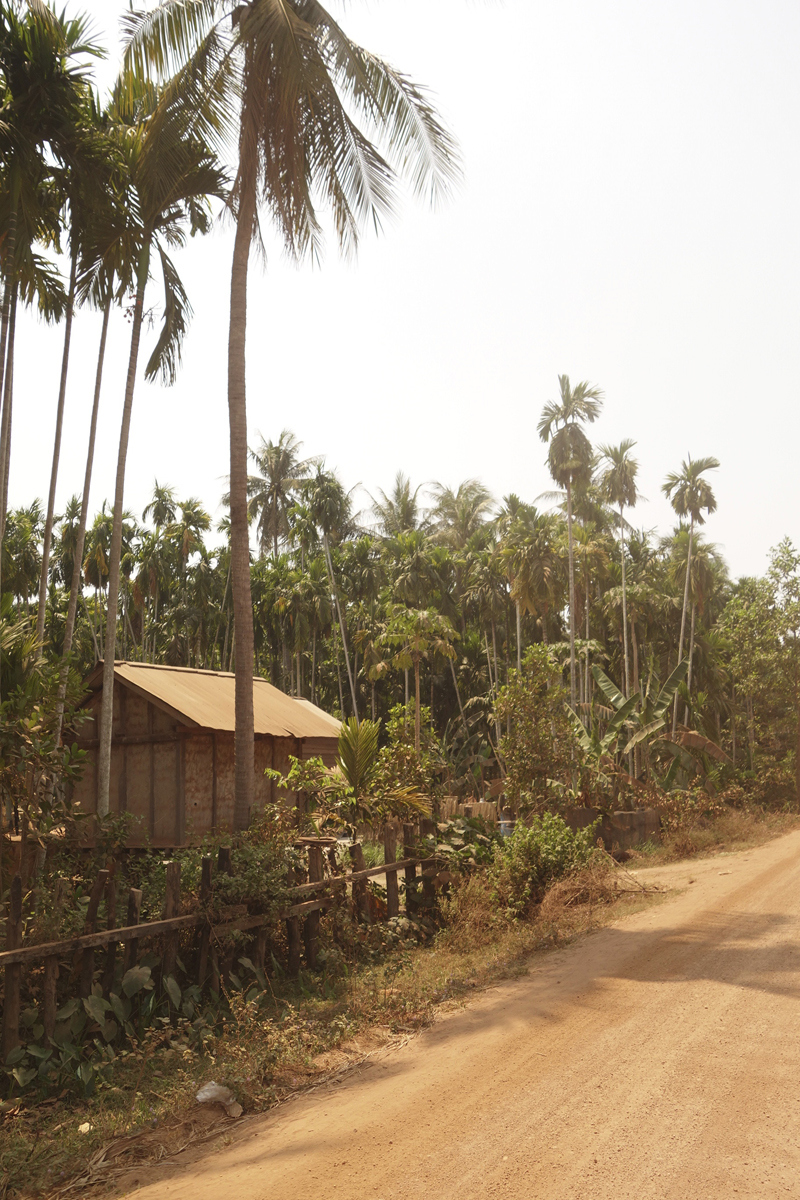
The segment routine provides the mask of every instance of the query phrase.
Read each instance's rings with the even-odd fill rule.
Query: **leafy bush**
[[[565,692],[561,682],[561,669],[551,656],[546,646],[536,645],[529,648],[524,657],[521,672],[512,672],[510,684],[499,691],[497,714],[501,722],[510,724],[510,732],[501,737],[499,749],[505,764],[505,795],[518,811],[540,811],[559,803],[561,791],[555,782],[568,779],[573,766],[571,757],[574,741],[564,705]]]
[[[496,827],[477,817],[456,817],[450,820],[437,823],[435,835],[420,840],[426,856],[435,857],[452,870],[468,872],[478,867],[488,865],[492,860],[492,847],[501,839]]]
[[[529,826],[518,822],[512,834],[503,844],[495,847],[493,860],[489,868],[489,879],[494,899],[510,917],[520,917],[534,904],[541,902],[547,888],[552,883],[590,862],[595,854],[595,824],[574,833],[559,816],[547,813],[539,817],[533,817]]]

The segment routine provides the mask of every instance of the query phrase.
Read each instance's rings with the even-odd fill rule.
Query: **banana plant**
[[[640,698],[638,691],[627,700],[620,696],[623,702],[608,722],[601,737],[599,723],[596,715],[588,731],[574,710],[567,706],[566,711],[577,741],[585,757],[586,764],[597,773],[599,782],[610,782],[605,775],[601,776],[603,766],[615,766],[614,760],[619,749],[619,742]]]
[[[678,689],[688,673],[688,660],[682,660],[672,672],[660,690],[654,696],[649,682],[644,694],[637,692],[630,699],[636,701],[629,715],[633,731],[622,753],[627,754],[640,744],[651,739],[664,728],[667,722],[667,713]],[[617,714],[630,703],[600,667],[596,665],[591,669],[596,683]]]

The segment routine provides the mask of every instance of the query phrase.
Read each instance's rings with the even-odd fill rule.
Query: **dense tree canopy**
[[[458,170],[454,145],[420,88],[350,41],[318,5],[298,44],[298,5],[165,2],[151,15],[130,14],[127,63],[103,111],[90,85],[95,47],[81,21],[13,1],[0,4],[0,266],[3,292],[0,341],[0,701],[11,729],[24,719],[25,697],[46,714],[47,744],[38,778],[79,768],[59,754],[62,710],[76,694],[77,680],[101,659],[125,658],[237,672],[237,747],[247,748],[251,671],[344,717],[409,721],[414,745],[453,790],[542,805],[568,796],[634,802],[671,788],[717,790],[768,785],[775,797],[800,796],[800,557],[788,541],[775,548],[765,577],[734,582],[703,528],[716,509],[713,456],[688,457],[663,483],[677,522],[663,537],[636,529],[637,471],[633,440],[594,445],[590,428],[602,418],[603,390],[559,375],[557,400],[540,397],[542,454],[558,491],[536,499],[492,496],[479,479],[420,484],[406,462],[386,491],[359,497],[288,428],[248,437],[244,404],[244,306],[249,245],[259,238],[259,212],[270,217],[297,257],[318,246],[326,198],[343,248],[355,246],[363,219],[391,211],[395,172],[406,172],[414,189],[441,194]],[[231,317],[231,477],[221,522],[161,479],[140,515],[124,507],[124,471],[146,291],[155,273],[164,296],[144,375],[174,381],[191,310],[171,250],[210,226],[213,202],[230,207],[238,221]],[[5,513],[12,426],[14,328],[18,301],[65,325],[64,355],[49,494]],[[86,303],[103,309],[103,321],[83,492],[54,512],[71,321]],[[114,501],[89,499],[106,332],[113,311],[126,303],[133,317]],[[216,157],[232,129],[238,146],[228,167]],[[374,144],[353,122],[349,103],[376,135]],[[0,768],[28,752],[14,742]],[[106,749],[110,738],[110,707],[101,724]]]

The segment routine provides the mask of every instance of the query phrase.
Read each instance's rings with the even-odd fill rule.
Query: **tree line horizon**
[[[10,732],[3,762],[9,781],[20,762],[46,760],[37,788],[71,752],[61,745],[63,717],[73,715],[81,671],[102,659],[104,675],[98,765],[98,814],[108,813],[114,661],[120,654],[235,671],[236,828],[247,827],[253,803],[253,673],[358,719],[414,701],[416,756],[422,753],[423,717],[465,787],[478,788],[505,771],[501,747],[502,693],[525,671],[546,685],[545,709],[564,685],[577,750],[592,767],[595,789],[647,783],[716,786],[713,775],[743,762],[755,774],[760,750],[779,774],[794,773],[800,799],[800,710],[798,556],[788,540],[774,548],[766,576],[731,584],[723,558],[699,531],[717,506],[710,475],[719,465],[714,457],[686,458],[662,485],[679,521],[672,534],[656,539],[629,524],[638,495],[633,441],[594,446],[587,435],[603,408],[600,387],[559,375],[557,398],[545,402],[537,428],[556,490],[549,510],[508,495],[499,506],[477,479],[434,489],[429,513],[405,474],[375,499],[373,531],[361,527],[343,483],[318,460],[302,459],[294,433],[249,447],[245,379],[248,269],[268,223],[292,259],[319,259],[326,224],[343,254],[354,254],[363,230],[393,213],[400,179],[419,197],[438,206],[461,176],[458,146],[420,85],[351,41],[325,9],[295,0],[164,0],[155,10],[123,14],[124,52],[117,81],[103,102],[93,87],[92,63],[104,54],[84,16],[57,13],[43,1],[0,3],[0,259],[4,284],[0,328],[0,596],[0,700]],[[208,547],[212,521],[199,502],[159,485],[139,524],[125,511],[125,477],[135,392],[155,280],[163,298],[144,378],[175,382],[192,309],[173,257],[174,249],[209,230],[215,210],[227,211],[235,223],[228,332],[229,493],[224,545]],[[64,326],[64,342],[47,502],[8,511],[17,312],[27,306]],[[74,320],[86,305],[103,313],[83,484],[58,521],[55,506]],[[89,522],[89,503],[109,320],[124,306],[131,325],[113,502]],[[260,555],[251,565],[250,522],[255,522]],[[67,280],[57,272],[58,254],[69,264]]]

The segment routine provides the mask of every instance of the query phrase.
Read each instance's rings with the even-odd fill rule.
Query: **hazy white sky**
[[[634,519],[646,527],[670,528],[672,512],[660,493],[661,480],[687,455],[715,454],[723,464],[713,480],[719,504],[706,532],[723,550],[735,575],[763,571],[768,548],[786,534],[800,543],[797,476],[800,288],[800,7],[789,0],[559,0],[471,0],[351,0],[341,13],[332,5],[351,35],[430,87],[462,146],[466,180],[459,194],[437,214],[409,204],[383,238],[365,237],[357,263],[341,264],[332,248],[320,270],[288,266],[275,245],[266,271],[252,270],[248,320],[248,402],[251,442],[289,427],[349,485],[388,489],[399,467],[418,482],[479,476],[498,497],[513,490],[529,501],[550,486],[535,426],[543,403],[556,395],[559,372],[600,385],[607,393],[604,414],[592,432],[598,442],[636,438],[643,502]],[[177,386],[136,385],[125,504],[140,515],[157,477],[216,510],[227,470],[226,341],[231,232],[223,228],[184,251],[179,263],[196,312]],[[27,316],[18,333],[10,502],[16,505],[47,494],[62,336]],[[81,488],[99,321],[83,312],[76,319],[58,503]],[[129,328],[118,314],[110,336],[92,506],[112,495]],[[111,45],[122,0],[88,0],[69,7],[89,12]]]

